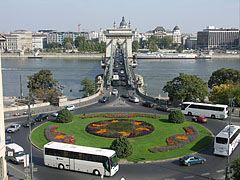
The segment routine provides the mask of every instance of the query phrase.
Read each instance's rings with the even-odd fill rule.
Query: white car
[[[117,89],[113,89],[112,92],[112,94],[117,96],[118,94],[118,90]]]
[[[70,111],[74,111],[75,110],[75,106],[73,105],[69,105],[64,108]]]
[[[52,114],[53,117],[57,117],[60,111],[57,111],[53,113]]]
[[[135,96],[130,96],[129,99],[129,101],[136,103],[139,103],[139,99]]]
[[[6,131],[9,133],[13,133],[19,130],[21,126],[20,124],[11,124],[10,127],[8,127]]]

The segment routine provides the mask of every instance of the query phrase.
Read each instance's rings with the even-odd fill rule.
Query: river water
[[[20,76],[21,74],[23,94],[26,97],[28,92],[27,85],[27,76],[37,73],[43,69],[49,69],[53,72],[53,77],[59,81],[59,84],[64,85],[64,94],[70,97],[82,97],[82,92],[78,91],[82,89],[81,82],[86,76],[93,81],[96,75],[104,73],[99,60],[82,60],[75,58],[47,58],[39,59],[17,58],[2,58],[3,96],[20,96]],[[180,72],[193,75],[193,73],[207,82],[212,73],[218,69],[223,68],[231,68],[239,70],[240,68],[240,58],[229,58],[227,59],[197,60],[139,60],[137,68],[135,69],[135,73],[143,76],[145,84],[147,84],[146,90],[149,95],[166,97],[167,95],[162,90],[167,81],[171,81],[175,77],[179,76]]]

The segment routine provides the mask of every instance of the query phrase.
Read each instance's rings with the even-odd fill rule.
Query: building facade
[[[47,36],[43,34],[33,34],[32,39],[32,44],[33,50],[38,49],[42,49],[46,48],[47,42]]]
[[[209,26],[205,29],[197,33],[197,44],[198,48],[207,50],[210,49],[218,48],[220,47],[226,49],[236,49],[239,45],[239,30],[237,29],[222,29],[216,28],[213,26]]]
[[[31,32],[24,30],[17,30],[15,31],[10,33],[10,34],[12,37],[16,36],[17,38],[17,50],[20,51],[31,51],[32,49],[32,32]]]
[[[5,158],[6,151],[5,138],[5,127],[4,120],[3,97],[2,79],[1,59],[1,48],[0,50],[0,179],[2,180],[6,180],[8,179],[7,172],[7,164]],[[0,43],[4,41],[6,41],[6,39],[0,35]]]

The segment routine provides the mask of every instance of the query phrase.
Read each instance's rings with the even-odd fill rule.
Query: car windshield
[[[25,155],[24,151],[19,151],[21,152],[16,152],[15,155],[15,157],[19,157]]]
[[[11,125],[10,128],[16,128],[16,125]]]
[[[182,159],[186,160],[189,159],[189,156],[184,156]]]

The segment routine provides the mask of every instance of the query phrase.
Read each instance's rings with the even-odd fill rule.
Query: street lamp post
[[[229,101],[229,105],[230,109],[229,107],[230,114],[229,112],[230,117],[228,123],[229,127],[228,125],[228,144],[227,142],[228,148],[228,153],[227,151],[228,155],[227,158],[226,169],[225,180],[229,180],[230,178],[230,152],[229,154],[230,148],[229,146],[230,142],[229,144],[230,139],[231,127],[230,129],[231,125],[232,115],[232,111],[233,105],[235,98],[230,98]]]

